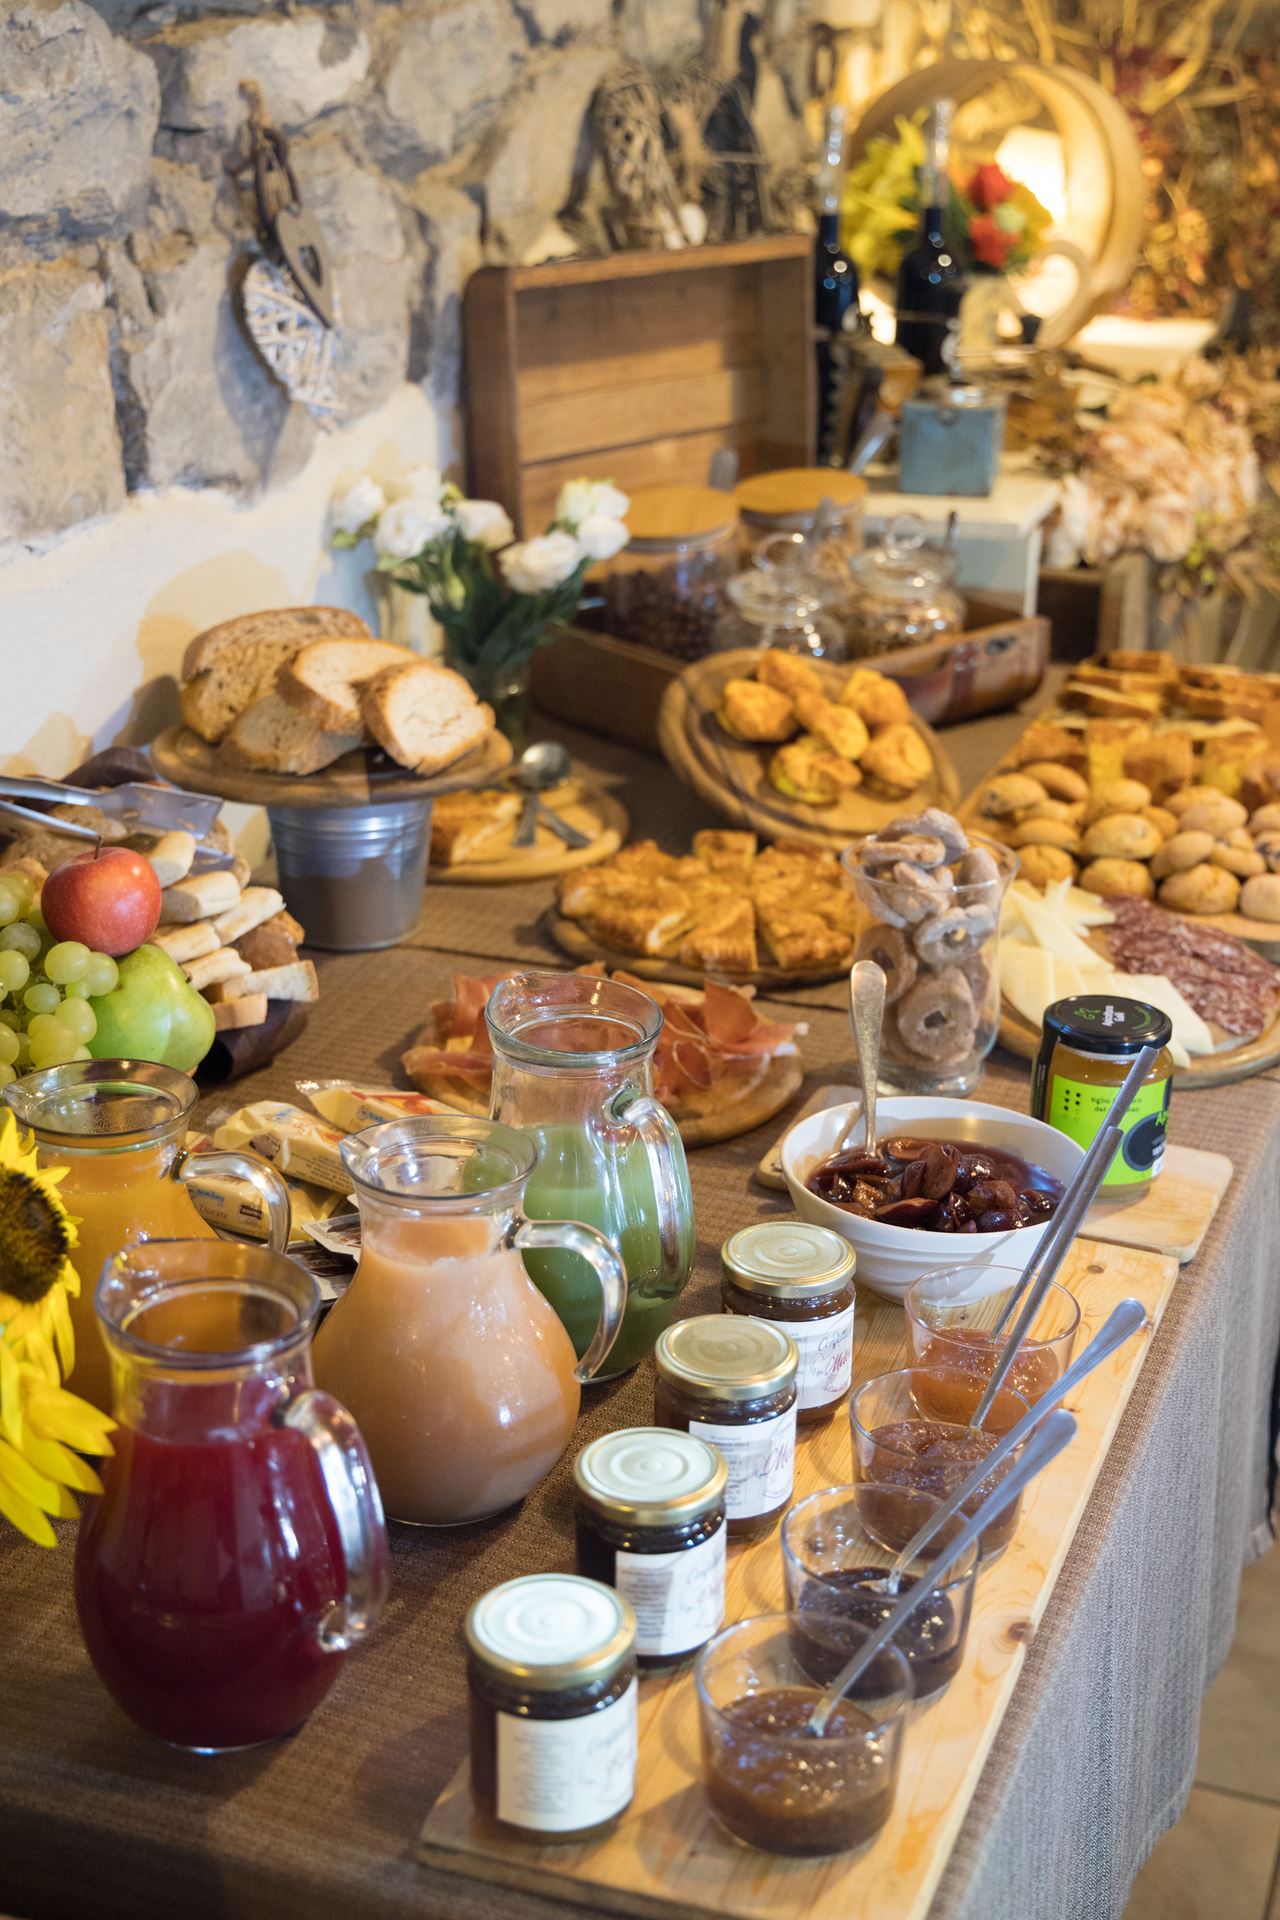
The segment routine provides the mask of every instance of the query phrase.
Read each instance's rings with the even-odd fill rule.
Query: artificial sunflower
[[[49,1517],[71,1517],[77,1511],[72,1491],[101,1492],[98,1474],[79,1455],[110,1453],[108,1434],[115,1422],[61,1386],[74,1361],[74,1339],[68,1303],[81,1284],[68,1255],[76,1243],[75,1225],[57,1191],[66,1170],[39,1168],[33,1140],[20,1135],[12,1112],[0,1118],[0,1514],[39,1545],[57,1544]]]

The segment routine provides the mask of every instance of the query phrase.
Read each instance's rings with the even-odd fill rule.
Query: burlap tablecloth
[[[428,1872],[413,1857],[424,1813],[466,1752],[459,1619],[473,1598],[513,1573],[572,1562],[568,1463],[564,1461],[517,1513],[456,1534],[393,1529],[394,1596],[372,1642],[352,1658],[331,1698],[290,1744],[207,1762],[169,1751],[132,1730],[97,1683],[79,1641],[71,1598],[71,1532],[47,1555],[6,1535],[0,1550],[0,1910],[32,1920],[171,1920],[316,1920],[545,1920],[570,1908]],[[1230,1154],[1237,1172],[1200,1258],[1184,1270],[1034,1644],[935,1901],[934,1920],[1105,1920],[1121,1912],[1132,1877],[1156,1835],[1179,1815],[1193,1774],[1199,1697],[1231,1641],[1240,1566],[1266,1544],[1267,1411],[1280,1326],[1280,1079],[1174,1099],[1172,1137]],[[321,960],[323,999],[304,1038],[270,1070],[206,1105],[288,1093],[303,1076],[391,1074],[441,975],[472,963],[457,953],[410,949]],[[715,1305],[716,1249],[729,1229],[784,1203],[748,1182],[776,1127],[691,1157],[700,1256],[681,1309],[696,1313]],[[650,1416],[649,1365],[586,1396],[579,1439]],[[843,1015],[811,1007],[802,1047],[811,1082],[850,1077],[849,1045]],[[1026,1069],[997,1059],[982,1088],[984,1097],[1026,1107]]]

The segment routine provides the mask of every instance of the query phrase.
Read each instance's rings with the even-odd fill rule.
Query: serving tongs
[[[89,841],[102,837],[91,826],[57,818],[13,803],[26,799],[57,805],[93,807],[121,824],[127,834],[184,830],[199,840],[211,829],[223,804],[219,797],[195,794],[179,788],[141,783],[129,783],[102,789],[80,788],[34,777],[0,776],[0,809],[7,817]]]

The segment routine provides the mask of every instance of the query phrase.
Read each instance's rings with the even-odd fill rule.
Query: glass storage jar
[[[632,496],[627,518],[631,536],[628,545],[608,563],[598,581],[603,607],[593,620],[615,636],[691,662],[711,650],[715,622],[722,608],[725,585],[737,569],[737,517],[732,496],[708,487],[670,486],[642,489]]]
[[[848,632],[850,654],[866,657],[933,640],[940,635],[963,630],[965,602],[954,586],[956,559],[926,545],[924,523],[916,515],[900,515],[890,522],[881,545],[855,556],[849,563],[855,587]]]
[[[832,582],[817,570],[803,534],[773,534],[756,549],[752,564],[727,582],[726,592],[728,603],[715,627],[714,644],[718,651],[743,648],[774,649],[841,661],[847,656],[843,627],[832,613],[840,596]]]
[[[828,1420],[850,1392],[854,1335],[856,1254],[848,1242],[830,1229],[797,1220],[760,1221],[735,1233],[721,1247],[721,1298],[726,1313],[760,1319],[787,1333],[798,1346],[797,1419],[802,1426]]]
[[[763,541],[779,533],[813,536],[824,500],[830,504],[823,518],[827,532],[818,549],[824,553],[822,569],[842,592],[847,592],[847,564],[863,546],[863,518],[868,483],[861,477],[833,467],[800,467],[775,470],[750,476],[739,483],[734,492],[739,517],[744,557],[752,560]]]
[[[788,1334],[765,1321],[702,1314],[665,1329],[655,1345],[655,1424],[684,1430],[717,1446],[728,1467],[726,1507],[730,1538],[755,1538],[768,1531],[790,1502],[794,1482],[798,1349]]]

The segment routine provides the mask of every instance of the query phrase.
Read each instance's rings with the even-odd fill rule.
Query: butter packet
[[[290,1178],[346,1195],[352,1191],[353,1182],[342,1163],[339,1151],[344,1132],[291,1105],[263,1100],[240,1109],[216,1128],[212,1141],[220,1148],[254,1148]]]
[[[297,1090],[323,1120],[345,1132],[357,1132],[390,1120],[445,1114],[455,1111],[444,1103],[418,1092],[392,1088],[367,1088],[357,1083],[339,1080],[297,1082]]]
[[[358,1260],[361,1248],[361,1228],[359,1212],[334,1213],[325,1219],[311,1222],[305,1231],[308,1239],[333,1254],[344,1256],[353,1261]]]
[[[265,1202],[251,1182],[200,1174],[186,1183],[188,1193],[200,1216],[213,1228],[264,1242],[269,1237],[269,1219]],[[285,1178],[291,1205],[290,1246],[309,1246],[308,1227],[334,1214],[346,1204],[347,1195]],[[217,1144],[206,1135],[189,1134],[185,1143],[190,1152],[205,1150]]]

